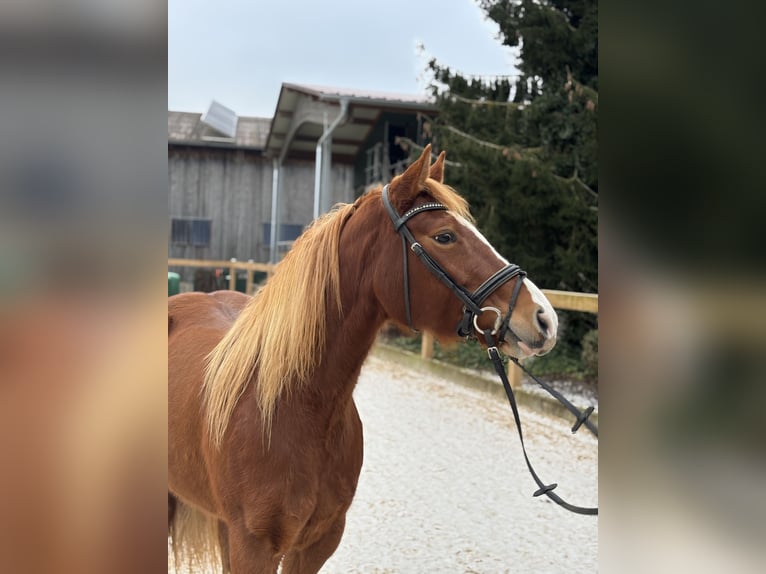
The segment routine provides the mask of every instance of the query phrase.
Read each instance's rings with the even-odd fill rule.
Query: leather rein
[[[409,289],[408,248],[415,253],[428,270],[447,287],[463,304],[463,316],[455,329],[459,337],[472,337],[474,330],[483,336],[488,347],[488,355],[503,385],[513,413],[525,460],[530,473],[539,488],[533,494],[534,498],[543,495],[571,512],[587,515],[598,515],[598,508],[581,507],[568,503],[552,491],[557,487],[557,483],[545,484],[537,475],[526,453],[520,418],[515,397],[497,348],[498,343],[503,341],[506,333],[510,330],[510,319],[526,274],[518,265],[508,264],[488,278],[473,293],[454,281],[447,271],[432,258],[414,236],[406,224],[414,216],[427,211],[448,210],[444,204],[432,202],[415,207],[400,215],[391,203],[387,184],[382,191],[382,201],[395,229],[401,236],[404,272],[404,292],[405,314],[409,328],[416,332],[412,323]],[[533,375],[515,358],[511,358],[518,366],[575,415],[576,421],[572,429],[572,434],[584,425],[598,438],[598,429],[588,418],[593,411],[593,407],[581,411],[554,389]],[[483,301],[502,285],[514,278],[517,278],[505,315],[496,307],[482,307]],[[483,329],[479,327],[477,318],[487,310],[497,314],[493,329]]]

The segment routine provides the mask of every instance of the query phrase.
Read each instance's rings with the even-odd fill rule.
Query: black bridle
[[[400,216],[390,202],[387,184],[382,191],[383,203],[395,229],[401,237],[404,269],[404,299],[406,319],[409,327],[414,331],[412,322],[409,289],[408,255],[407,251],[408,245],[430,272],[451,290],[463,304],[463,316],[457,327],[457,336],[468,337],[472,335],[472,327],[484,336],[488,349],[488,354],[499,377],[509,400],[516,424],[525,460],[529,471],[539,488],[532,496],[544,495],[571,512],[588,515],[598,515],[598,509],[582,507],[570,504],[553,492],[557,484],[545,484],[536,473],[526,453],[521,424],[515,397],[497,348],[498,343],[502,343],[507,332],[510,328],[510,319],[526,274],[518,265],[508,264],[488,278],[472,293],[453,279],[425,250],[406,225],[407,221],[416,215],[425,211],[448,210],[443,204],[433,202],[414,207]],[[598,430],[588,418],[593,411],[593,406],[582,412],[559,393],[527,371],[516,358],[513,361],[576,416],[576,421],[572,429],[572,434],[585,425],[597,438]],[[503,315],[496,307],[482,307],[483,302],[498,288],[515,277],[518,277],[510,299],[507,312]],[[479,326],[477,320],[481,313],[492,310],[498,315],[493,328],[482,330]]]
[[[481,333],[476,320],[484,311],[493,311],[498,315],[491,335],[501,342],[510,327],[510,318],[526,274],[518,265],[508,264],[488,278],[472,293],[458,283],[435,261],[415,238],[407,226],[407,221],[419,213],[436,210],[448,210],[443,204],[432,202],[415,207],[400,216],[391,203],[388,194],[388,184],[382,190],[383,202],[395,230],[401,235],[404,271],[404,296],[406,320],[410,329],[414,330],[412,322],[409,287],[407,247],[409,243],[410,248],[432,274],[451,290],[454,295],[463,303],[463,316],[456,329],[458,336],[465,337],[472,335],[472,326]],[[508,309],[504,316],[496,307],[482,307],[483,303],[496,289],[517,276],[518,278],[510,299]]]

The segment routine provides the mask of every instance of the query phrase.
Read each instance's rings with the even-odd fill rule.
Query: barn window
[[[279,235],[278,242],[291,242],[298,238],[303,231],[305,226],[303,225],[281,223],[279,226]],[[271,238],[271,223],[263,223],[263,243],[267,245],[270,244]]]
[[[189,218],[180,217],[171,219],[171,240],[173,244],[180,245],[190,245],[200,247],[209,247],[211,238],[211,219]]]

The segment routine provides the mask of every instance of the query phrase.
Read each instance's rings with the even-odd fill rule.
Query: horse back
[[[228,330],[241,311],[251,298],[241,293],[230,291],[219,291],[211,293],[182,293],[168,298],[168,469],[170,490],[185,501],[192,503],[209,512],[215,512],[214,496],[211,491],[205,463],[206,442],[200,413],[202,409],[200,392],[203,378],[205,358]]]
[[[175,295],[168,298],[168,333],[170,337],[179,330],[188,327],[220,328],[225,332],[229,328],[246,304],[250,301],[251,297],[235,291],[216,291],[211,293],[192,292]]]

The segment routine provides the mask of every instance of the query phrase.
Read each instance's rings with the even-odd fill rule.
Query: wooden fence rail
[[[581,312],[598,313],[598,295],[554,290],[543,289],[541,290],[556,309],[577,311]],[[429,360],[433,358],[434,339],[430,333],[423,333],[421,341],[421,358],[424,360]],[[512,387],[517,388],[521,385],[522,370],[514,364],[509,362],[509,379]]]
[[[246,283],[245,292],[252,295],[253,285],[253,272],[256,271],[266,272],[268,277],[272,275],[277,265],[262,263],[258,263],[251,261],[237,261],[236,259],[226,260],[208,260],[175,258],[168,258],[168,266],[183,267],[200,267],[227,268],[229,271],[229,290],[236,290],[236,270],[246,270]]]
[[[246,270],[246,283],[245,292],[252,295],[253,283],[253,271],[266,272],[268,277],[272,275],[277,265],[250,261],[224,260],[208,260],[173,258],[168,258],[168,266],[185,267],[202,267],[225,268],[229,269],[229,289],[236,290],[236,270]],[[598,295],[565,291],[542,289],[542,291],[555,309],[594,313],[598,313]],[[434,339],[430,333],[423,333],[421,345],[421,359],[428,360],[433,358]],[[513,365],[509,373],[512,386],[517,387],[521,384],[522,371],[517,367]]]

